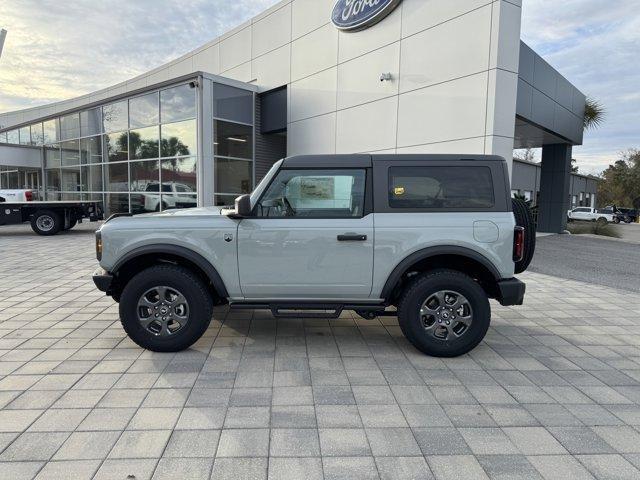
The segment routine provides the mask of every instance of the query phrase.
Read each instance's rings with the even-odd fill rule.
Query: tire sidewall
[[[188,274],[181,268],[157,268],[151,267],[132,278],[123,290],[120,300],[119,306],[121,322],[126,332],[132,340],[140,346],[153,351],[170,352],[184,350],[198,340],[206,330],[210,322],[212,313],[211,299],[207,297],[205,288],[198,279]],[[140,297],[149,290],[158,286],[165,286],[176,289],[186,298],[189,309],[189,322],[177,333],[168,337],[160,337],[154,335],[142,327],[137,316],[137,307]]]
[[[452,357],[461,355],[468,352],[480,343],[486,334],[490,323],[491,311],[487,296],[483,289],[474,281],[470,278],[460,274],[442,273],[427,275],[417,279],[413,286],[401,300],[398,314],[401,328],[406,337],[420,350],[428,355],[444,357]],[[430,295],[441,290],[451,290],[461,294],[469,301],[473,312],[473,320],[469,329],[461,338],[453,340],[440,340],[425,331],[422,325],[419,313],[420,306]]]
[[[31,225],[33,230],[38,234],[44,236],[49,236],[54,235],[60,232],[63,226],[60,217],[55,211],[42,210],[37,212],[33,216],[31,220]],[[50,230],[46,231],[40,229],[37,224],[37,219],[43,216],[48,216],[53,219],[54,225]]]

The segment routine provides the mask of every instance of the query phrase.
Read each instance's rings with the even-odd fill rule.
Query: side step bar
[[[385,306],[373,304],[341,304],[311,303],[264,303],[242,302],[231,302],[229,308],[237,310],[270,310],[273,316],[277,318],[323,318],[327,319],[338,318],[344,310],[350,310],[367,314],[367,318],[374,318],[377,316],[396,315],[392,312],[385,312]]]

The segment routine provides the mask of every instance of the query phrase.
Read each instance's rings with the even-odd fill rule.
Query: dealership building
[[[135,213],[166,208],[231,204],[237,195],[249,192],[278,158],[300,154],[369,153],[426,153],[493,154],[505,157],[514,171],[518,166],[512,162],[514,148],[543,147],[538,186],[539,230],[553,232],[563,230],[571,201],[571,147],[582,143],[585,96],[520,39],[521,0],[338,0],[284,0],[235,29],[158,68],[114,86],[57,103],[0,114],[0,182],[17,173],[24,186],[38,188],[45,199],[101,199],[109,212],[130,211]]]

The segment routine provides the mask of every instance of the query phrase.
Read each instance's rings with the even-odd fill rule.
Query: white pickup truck
[[[21,202],[32,201],[36,199],[37,194],[33,190],[27,189],[2,189],[0,192],[0,197],[5,200],[0,200],[6,202]]]
[[[609,223],[614,221],[614,215],[609,213],[604,213],[595,208],[587,207],[577,207],[573,209],[568,211],[568,221],[589,221],[594,222]]]

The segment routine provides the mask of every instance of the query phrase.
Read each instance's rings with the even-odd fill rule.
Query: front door
[[[371,294],[373,267],[373,215],[365,211],[366,169],[283,169],[276,176],[256,206],[254,217],[240,221],[238,232],[238,257],[241,288],[245,298],[316,299],[363,299]]]

